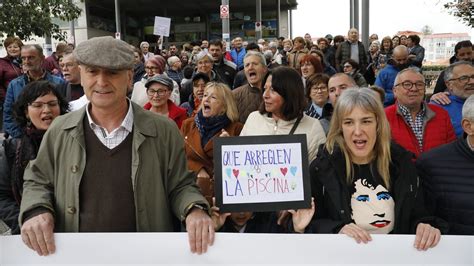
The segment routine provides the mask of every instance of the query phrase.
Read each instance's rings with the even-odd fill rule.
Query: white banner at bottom
[[[352,239],[344,235],[298,234],[238,234],[218,233],[214,244],[203,256],[190,253],[187,233],[55,233],[56,253],[42,258],[25,246],[19,236],[0,236],[0,265],[102,265],[109,264],[132,265],[162,264],[185,265],[242,265],[268,264],[291,265],[303,264],[324,265],[365,265],[369,264],[416,265],[474,265],[474,236],[443,236],[438,246],[427,251],[418,251],[413,247],[414,235],[372,235],[373,240],[367,244],[358,244]]]

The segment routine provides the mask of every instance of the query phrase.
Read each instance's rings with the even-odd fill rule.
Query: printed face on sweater
[[[393,199],[385,187],[381,185],[374,186],[368,183],[366,179],[358,179],[355,183],[355,192],[351,198],[352,217],[356,224],[371,233],[387,234],[392,231],[394,224],[394,208],[395,204]]]
[[[377,122],[374,114],[356,106],[353,110],[346,114],[342,120],[342,131],[345,143],[349,150],[352,162],[358,164],[365,164],[370,163],[373,158],[373,152],[377,137]]]

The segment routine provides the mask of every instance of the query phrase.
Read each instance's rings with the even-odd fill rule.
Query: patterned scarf
[[[232,122],[229,119],[226,115],[222,115],[214,116],[207,118],[203,117],[202,110],[200,110],[195,117],[194,121],[199,131],[201,139],[201,145],[203,148],[210,141],[213,136],[224,128]]]

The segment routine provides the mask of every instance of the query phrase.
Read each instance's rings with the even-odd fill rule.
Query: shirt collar
[[[411,116],[411,113],[409,109],[408,108],[404,106],[399,103],[397,103],[399,109],[403,116]],[[426,108],[424,104],[421,104],[421,108],[419,112],[418,111],[417,116],[424,116],[426,112]]]
[[[466,141],[467,143],[469,148],[473,151],[474,151],[474,143],[471,144],[469,138],[469,136],[466,137]]]
[[[133,116],[134,118],[132,104],[130,100],[128,99],[127,98],[128,106],[128,110],[126,115],[119,128],[122,127],[129,132],[132,132],[133,126]],[[86,107],[86,112],[88,119],[89,124],[93,130],[94,127],[102,127],[100,126],[94,122],[91,116],[89,111],[89,107],[91,103],[89,102]]]

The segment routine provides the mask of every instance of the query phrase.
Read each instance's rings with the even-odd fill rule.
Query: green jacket
[[[183,141],[179,131],[173,121],[144,110],[132,102],[134,117],[133,136],[132,175],[136,212],[137,232],[160,232],[173,231],[172,214],[184,221],[186,213],[194,203],[204,206],[208,206],[195,183],[195,177],[187,169]],[[20,212],[20,224],[23,220],[25,213],[41,206],[51,211],[55,218],[55,232],[79,232],[79,189],[86,162],[86,157],[83,122],[86,106],[79,110],[56,118],[44,137],[37,158],[29,163],[24,175],[24,189]]]

